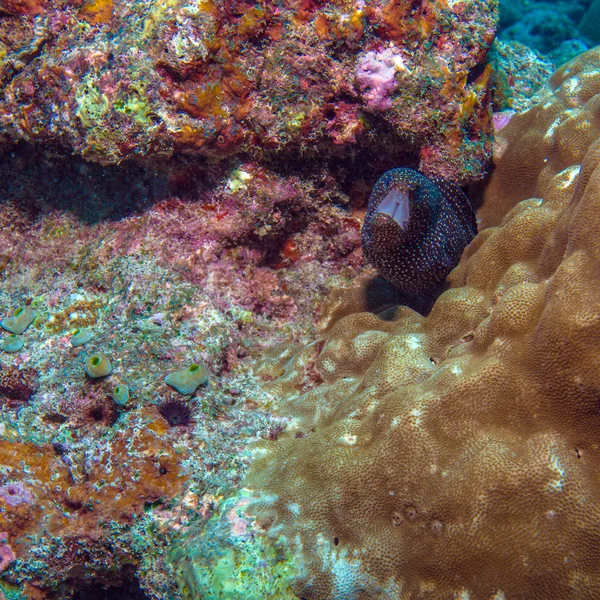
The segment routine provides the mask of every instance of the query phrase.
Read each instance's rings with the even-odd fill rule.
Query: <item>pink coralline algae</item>
[[[246,498],[241,498],[226,514],[227,520],[231,527],[231,536],[246,539],[251,538],[251,533],[249,530],[250,521],[248,515],[245,514],[244,511],[250,503],[250,500]]]
[[[398,85],[396,80],[397,64],[402,64],[400,55],[394,53],[393,49],[389,48],[380,52],[368,52],[359,62],[356,71],[356,80],[368,107],[377,110],[385,110],[392,106],[391,94],[397,89]]]
[[[18,506],[22,504],[32,504],[34,500],[34,495],[20,482],[15,483],[8,483],[0,487],[0,499],[2,500],[11,506]]]
[[[12,549],[8,544],[8,536],[6,532],[0,532],[0,572],[5,571],[15,559],[16,557]]]
[[[515,114],[515,110],[507,110],[493,113],[493,124],[495,132],[502,130],[510,121]]]

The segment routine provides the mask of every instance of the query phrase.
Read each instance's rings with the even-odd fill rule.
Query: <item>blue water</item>
[[[541,55],[551,60],[557,67],[587,49],[600,43],[600,4],[591,0],[575,0],[571,1],[557,0],[544,2],[521,0],[500,0],[500,25],[498,35],[499,39],[505,41],[515,41],[530,47]]]

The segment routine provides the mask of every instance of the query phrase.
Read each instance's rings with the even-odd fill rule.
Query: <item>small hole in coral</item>
[[[94,421],[98,422],[104,419],[104,411],[99,407],[95,407],[89,412],[90,416]]]
[[[475,82],[475,80],[483,74],[487,65],[486,61],[475,65],[469,72],[467,76],[467,85],[470,85]]]
[[[418,515],[418,512],[416,507],[412,505],[410,505],[405,508],[404,513],[405,516],[407,520],[412,522],[416,520]]]
[[[159,472],[161,475],[165,475],[167,473],[167,469],[164,467],[160,467]]]
[[[65,446],[59,443],[54,443],[52,444],[54,452],[58,456],[62,456],[65,454],[66,450]]]
[[[225,137],[223,135],[219,135],[217,138],[217,143],[221,145],[225,143]]]
[[[335,118],[336,114],[335,110],[333,107],[329,107],[327,108],[326,108],[323,114],[326,119],[331,120]]]
[[[90,360],[91,365],[96,366],[99,364],[100,360],[101,359],[97,356],[93,356]]]
[[[65,423],[68,419],[66,416],[59,413],[53,413],[48,413],[44,415],[42,417],[45,421],[56,424],[60,424]]]
[[[192,364],[188,369],[190,373],[192,373],[198,370],[199,366],[198,364]]]
[[[336,537],[334,539],[334,545],[337,546],[339,545],[339,539],[340,538]]]
[[[74,511],[78,511],[82,509],[83,507],[83,503],[79,501],[70,499],[65,499],[65,504],[67,508]]]
[[[437,535],[441,535],[444,526],[442,521],[438,519],[434,519],[431,523],[430,527],[433,534],[437,536]]]

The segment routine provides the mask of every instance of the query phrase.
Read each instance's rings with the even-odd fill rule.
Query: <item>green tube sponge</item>
[[[112,396],[115,403],[121,406],[126,405],[129,400],[130,396],[130,392],[128,386],[123,384],[118,384],[113,390]]]
[[[11,333],[19,335],[25,331],[34,320],[36,316],[35,312],[29,307],[25,306],[17,309],[12,316],[7,317],[0,321],[0,326]]]
[[[188,395],[193,394],[196,389],[207,381],[208,377],[208,370],[203,366],[195,363],[186,368],[169,374],[165,378],[165,382],[183,395]]]
[[[75,329],[70,341],[72,346],[76,347],[81,346],[93,340],[95,335],[88,329]]]
[[[106,376],[112,371],[112,365],[106,356],[102,354],[94,354],[88,357],[87,357],[84,363],[84,368],[87,375],[91,378],[98,378]]]
[[[2,340],[2,350],[9,353],[15,353],[20,351],[24,347],[24,342],[21,336],[14,334],[12,334]]]

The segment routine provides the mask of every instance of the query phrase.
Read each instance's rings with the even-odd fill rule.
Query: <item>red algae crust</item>
[[[152,425],[153,411],[144,408],[130,417],[128,425],[97,447],[95,455],[87,464],[77,465],[60,444],[41,443],[37,444],[16,439],[16,430],[3,428],[3,437],[0,441],[0,464],[8,482],[0,490],[0,530],[6,534],[17,561],[17,569],[4,573],[4,581],[23,585],[30,590],[53,586],[62,579],[83,579],[101,581],[106,577],[106,552],[111,544],[107,539],[105,528],[129,525],[144,512],[144,507],[158,501],[167,502],[181,492],[185,479],[181,473],[172,443],[165,434],[168,428],[159,423]],[[114,547],[110,562],[121,566],[138,564],[140,558],[125,548]],[[35,555],[39,559],[47,559],[48,571],[31,571],[24,561]],[[134,428],[144,425],[144,429],[136,432]],[[32,572],[36,574],[32,581],[29,576]]]
[[[162,158],[184,153],[219,159],[243,153],[256,160],[285,153],[317,153],[321,157],[342,156],[357,145],[380,151],[379,134],[393,140],[397,150],[412,151],[424,172],[464,181],[480,178],[491,153],[490,95],[492,76],[485,60],[495,32],[498,3],[479,0],[467,2],[388,0],[295,0],[243,2],[236,0],[171,1],[81,0],[69,3],[59,0],[3,1],[0,12],[0,79],[4,87],[0,105],[0,146],[20,141],[55,147],[103,164],[114,164],[129,158]]]

